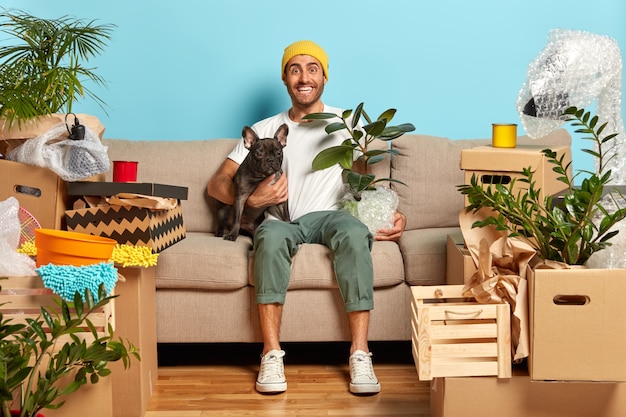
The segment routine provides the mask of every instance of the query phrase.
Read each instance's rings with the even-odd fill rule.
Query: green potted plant
[[[618,232],[615,225],[626,217],[626,208],[620,206],[623,198],[616,187],[611,187],[611,171],[606,168],[613,141],[618,134],[602,135],[607,123],[598,126],[598,117],[581,108],[570,107],[564,113],[565,120],[576,128],[575,133],[582,134],[582,139],[594,142],[594,149],[582,149],[596,159],[597,172],[581,171],[572,176],[570,169],[571,162],[565,163],[563,158],[548,148],[542,151],[567,188],[562,194],[540,198],[540,189],[536,188],[531,168],[524,169],[520,180],[527,184],[528,190],[514,191],[515,180],[507,185],[497,184],[484,187],[474,175],[468,184],[459,186],[458,190],[467,197],[468,205],[465,209],[469,212],[476,212],[483,208],[491,208],[493,214],[475,222],[472,227],[494,226],[497,230],[507,231],[511,237],[523,239],[534,248],[541,259],[561,262],[571,265],[584,265],[593,254],[611,245],[610,241]],[[574,186],[573,178],[582,173],[587,173],[580,186]]]
[[[109,24],[98,25],[93,21],[88,22],[67,16],[56,19],[42,19],[21,11],[5,11],[0,14],[0,31],[16,40],[16,44],[0,46],[0,119],[2,126],[10,128],[16,123],[20,126],[26,121],[63,110],[67,113],[73,112],[73,102],[87,95],[103,106],[104,102],[83,84],[86,80],[100,85],[104,85],[104,80],[85,64],[93,57],[101,53],[110,37],[114,26]]]
[[[98,333],[89,316],[109,303],[116,296],[107,296],[106,289],[103,283],[99,288],[97,301],[89,290],[85,289],[84,300],[77,291],[71,304],[60,298],[57,309],[41,307],[41,314],[37,319],[27,318],[25,323],[15,323],[0,312],[0,398],[2,406],[0,413],[2,417],[18,416],[23,417],[43,416],[38,413],[45,408],[56,409],[63,406],[65,396],[75,392],[82,386],[88,383],[94,384],[111,373],[108,367],[109,362],[122,360],[125,368],[128,368],[132,356],[140,359],[136,348],[129,342],[114,339],[113,329],[109,323],[107,334]],[[94,338],[90,343],[80,337],[81,333],[88,333]]]
[[[332,113],[315,113],[307,115],[303,119],[314,120],[339,119],[338,121],[328,124],[325,129],[328,135],[345,130],[348,136],[341,145],[330,147],[321,151],[313,160],[312,165],[313,170],[322,170],[337,164],[342,166],[348,192],[342,201],[343,207],[367,224],[373,232],[380,228],[373,222],[368,221],[367,217],[381,217],[377,214],[379,205],[375,196],[371,206],[372,216],[359,214],[359,206],[367,193],[372,193],[379,195],[381,199],[389,203],[389,207],[383,210],[389,212],[384,214],[389,222],[397,205],[397,196],[391,189],[378,186],[383,182],[393,182],[402,184],[402,182],[391,178],[376,178],[370,169],[373,164],[380,162],[388,155],[398,155],[397,151],[388,145],[383,148],[372,149],[371,145],[376,140],[388,142],[416,129],[410,122],[393,126],[389,125],[397,110],[392,108],[381,113],[374,121],[370,118],[364,108],[364,103],[360,103],[354,110],[350,109],[343,111],[342,116]],[[367,124],[361,125],[361,118],[364,118]],[[358,168],[354,170],[356,161]]]

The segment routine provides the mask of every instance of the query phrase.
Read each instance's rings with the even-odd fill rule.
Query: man
[[[340,115],[342,110],[324,105],[321,99],[328,76],[328,58],[324,50],[312,41],[297,41],[285,48],[281,67],[282,79],[291,98],[291,108],[252,126],[259,137],[272,137],[281,124],[286,123],[289,127],[287,145],[284,149],[283,174],[273,185],[274,176],[266,178],[248,199],[247,206],[262,207],[288,201],[291,223],[268,219],[257,229],[254,239],[255,260],[254,269],[255,288],[263,339],[263,351],[256,389],[262,393],[282,393],[287,389],[282,358],[286,354],[281,348],[279,337],[282,310],[289,280],[291,260],[302,243],[318,243],[326,245],[333,252],[335,273],[348,316],[351,330],[351,342],[349,363],[351,376],[350,391],[356,394],[374,394],[380,392],[380,385],[373,369],[368,343],[369,314],[373,306],[373,269],[370,249],[373,240],[398,240],[406,224],[406,217],[397,211],[392,229],[379,231],[374,238],[364,224],[344,210],[337,210],[337,204],[344,191],[341,168],[337,165],[321,171],[312,171],[312,159],[324,148],[340,144],[346,138],[337,132],[329,138],[324,129],[328,121],[302,121],[306,114],[329,111]],[[232,204],[234,199],[232,180],[247,151],[241,141],[208,183],[208,194],[225,203]]]

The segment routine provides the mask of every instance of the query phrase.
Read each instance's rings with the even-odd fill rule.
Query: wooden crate
[[[430,380],[437,377],[472,376],[497,376],[501,378],[511,378],[510,308],[508,304],[481,304],[470,298],[462,297],[463,285],[446,285],[442,286],[412,286],[412,341],[413,355],[420,380]]]
[[[55,301],[60,301],[60,297],[44,286],[40,277],[35,275],[24,277],[9,277],[5,279],[0,279],[0,309],[5,319],[11,319],[13,324],[26,323],[27,318],[36,319],[41,316],[41,306],[52,312],[60,311]],[[111,302],[89,315],[89,319],[95,327],[100,337],[108,334],[108,323],[114,324],[114,302]],[[85,333],[77,333],[78,337],[84,338],[88,344],[95,339],[85,324],[84,328]],[[60,349],[66,341],[71,341],[70,335],[60,337],[55,348]]]

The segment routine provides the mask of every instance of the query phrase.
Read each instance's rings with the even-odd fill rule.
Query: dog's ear
[[[286,146],[288,131],[289,133],[289,129],[287,124],[282,124],[278,129],[275,134],[274,138],[278,140],[282,147]]]
[[[248,149],[250,149],[254,143],[258,141],[259,139],[257,135],[250,127],[246,126],[245,126],[242,131],[242,136],[244,140],[244,146]]]

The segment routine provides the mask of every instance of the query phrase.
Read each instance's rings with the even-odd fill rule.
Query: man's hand
[[[262,181],[248,199],[246,204],[251,207],[258,208],[266,207],[284,202],[288,200],[288,184],[286,176],[284,173],[276,180],[274,175],[269,176]]]
[[[406,216],[397,210],[394,214],[394,220],[393,218],[394,226],[390,229],[384,229],[378,230],[374,238],[375,240],[382,241],[397,241],[401,236],[406,226]]]

